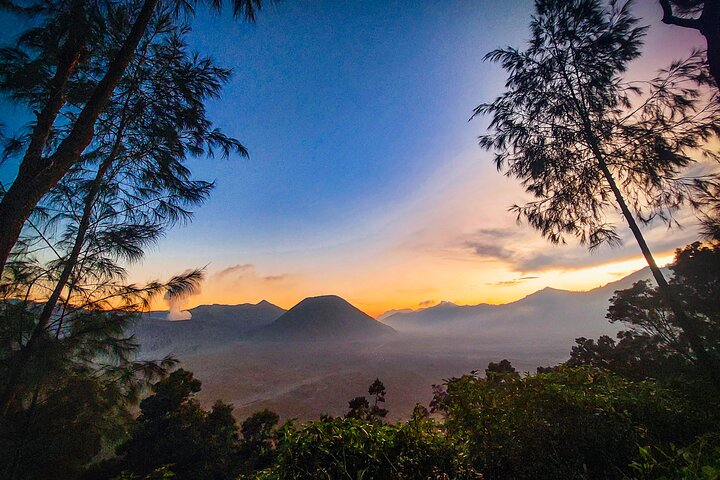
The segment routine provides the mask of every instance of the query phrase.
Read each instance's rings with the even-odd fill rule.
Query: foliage
[[[666,450],[655,446],[640,447],[640,460],[631,464],[638,480],[654,479],[663,480],[675,479],[680,480],[717,480],[720,476],[720,438],[717,433],[702,436],[690,445],[681,448],[671,444]]]
[[[628,328],[618,333],[618,343],[606,336],[599,338],[597,342],[583,338],[578,339],[568,362],[568,366],[589,365],[606,368],[633,378],[682,378],[686,383],[699,376],[696,367],[697,360],[684,332],[677,323],[674,313],[667,305],[657,287],[652,287],[648,281],[640,281],[628,289],[616,291],[611,301],[607,317],[612,323],[621,323]],[[708,353],[716,357],[720,356],[720,306],[717,300],[720,296],[720,245],[694,243],[676,251],[674,261],[669,267],[673,274],[669,284],[677,298],[681,300],[688,317]]]
[[[687,177],[700,158],[720,160],[713,141],[720,133],[720,103],[717,90],[704,88],[708,74],[702,53],[696,51],[685,61],[675,62],[649,82],[625,82],[622,77],[630,62],[639,57],[645,30],[630,12],[631,1],[621,6],[614,0],[607,7],[598,0],[536,0],[536,14],[531,23],[532,38],[524,52],[511,47],[490,52],[486,58],[500,63],[507,72],[506,91],[492,102],[478,105],[474,115],[491,115],[489,133],[480,137],[480,147],[495,151],[494,164],[508,176],[517,178],[534,200],[513,208],[519,221],[524,219],[552,243],[565,242],[571,236],[593,249],[603,244],[618,245],[622,242],[613,221],[618,212],[627,223],[665,298],[695,353],[706,377],[720,387],[720,362],[705,350],[702,339],[662,274],[639,226],[658,219],[670,226],[677,225],[676,211],[688,203],[712,220],[717,200],[700,193],[718,186],[718,173]]]
[[[251,416],[244,421],[241,426],[242,441],[239,452],[244,461],[243,471],[255,471],[269,467],[275,459],[276,427],[279,421],[279,416],[275,413],[265,408],[264,410],[256,413]]]
[[[140,477],[136,475],[126,471],[117,476],[112,480],[161,480],[170,479],[176,477],[166,465],[155,470],[146,476]]]
[[[474,115],[491,115],[490,133],[480,137],[480,146],[495,151],[495,165],[509,176],[516,177],[535,200],[523,206],[513,207],[519,218],[526,220],[552,242],[564,242],[567,236],[573,236],[593,248],[605,243],[618,243],[620,239],[607,214],[617,208],[627,217],[634,215],[645,223],[657,218],[672,224],[674,211],[689,200],[692,183],[679,175],[702,154],[714,157],[716,153],[703,143],[717,134],[720,110],[716,101],[692,82],[704,74],[701,58],[696,54],[684,62],[678,62],[649,82],[624,82],[620,76],[631,61],[639,56],[645,30],[631,14],[628,3],[621,8],[613,1],[608,11],[598,0],[537,0],[537,13],[531,24],[532,40],[525,51],[509,48],[490,52],[486,58],[500,63],[508,73],[507,90],[493,102],[478,105]]]
[[[184,40],[189,29],[167,10],[158,10],[95,126],[94,137],[80,159],[38,205],[0,281],[2,324],[0,328],[0,392],[5,451],[0,468],[19,479],[52,472],[69,477],[109,443],[120,440],[130,419],[129,409],[135,406],[148,382],[164,372],[174,361],[138,362],[133,359],[139,346],[125,333],[140,311],[147,309],[153,298],[181,296],[193,291],[203,274],[193,269],[164,282],[156,281],[140,286],[125,283],[125,265],[141,260],[144,251],[177,222],[191,219],[191,208],[204,202],[213,184],[193,179],[184,163],[191,156],[246,153],[241,144],[218,131],[207,118],[203,101],[218,94],[230,72],[189,50]],[[21,101],[42,104],[50,88],[43,79],[55,58],[50,52],[58,34],[52,24],[25,32],[16,46],[0,52],[3,68],[0,87]],[[111,58],[117,41],[132,27],[132,4],[110,3],[92,14],[106,17],[87,20],[100,23],[96,37],[85,39],[93,44],[92,58]],[[73,106],[86,100],[102,65],[89,58],[65,85],[71,100],[63,114],[67,121],[54,125],[53,138],[69,137],[79,111]],[[5,159],[30,149],[34,136],[28,132],[6,142]],[[59,28],[67,27],[66,19],[53,9],[46,17]],[[229,416],[221,404],[212,414]],[[46,452],[41,461],[33,460],[41,451]]]
[[[461,450],[449,443],[433,420],[417,416],[405,424],[387,425],[376,422],[350,418],[327,419],[298,426],[290,422],[280,429],[277,451],[277,460],[273,466],[249,478],[272,479],[306,479],[331,478],[372,479],[439,479],[446,478],[461,479],[482,478],[465,464],[465,457]]]
[[[17,145],[14,150],[22,155],[17,176],[8,188],[4,188],[0,200],[0,221],[4,227],[0,232],[0,272],[1,274],[25,223],[42,198],[82,160],[82,154],[95,139],[96,125],[136,55],[144,37],[149,34],[153,19],[167,11],[171,14],[168,19],[182,24],[181,13],[192,14],[199,2],[182,0],[167,2],[152,0],[125,2],[98,0],[90,2],[71,0],[60,2],[21,2],[5,1],[0,4],[1,10],[32,17],[31,27],[21,35],[16,49],[7,49],[1,59],[9,64],[8,75],[0,75],[0,89],[7,97],[35,112],[37,121],[32,122],[26,143]],[[252,21],[261,6],[261,0],[233,0],[233,13]],[[208,4],[219,10],[225,2],[214,0]],[[118,25],[122,27],[118,32],[114,28]]]
[[[385,402],[385,398],[386,392],[384,384],[380,380],[376,378],[374,382],[368,387],[368,393],[374,397],[372,407],[366,397],[362,396],[354,398],[348,402],[349,410],[345,418],[352,418],[362,420],[369,420],[380,421],[387,416],[388,410],[378,405]]]
[[[384,385],[377,377],[368,389],[368,393],[372,396],[374,396],[374,401],[373,405],[370,409],[369,416],[372,418],[381,419],[386,417],[388,413],[388,410],[379,406],[380,402],[384,404],[386,392]]]
[[[437,402],[446,416],[445,426],[454,443],[466,445],[472,465],[488,479],[517,478],[620,478],[629,472],[628,465],[638,457],[637,444],[664,444],[671,441],[688,442],[707,427],[706,418],[681,394],[652,382],[633,382],[600,369],[560,367],[553,372],[521,377],[514,373],[497,373],[489,379],[480,378],[476,373],[448,380],[442,398]]]
[[[41,306],[31,302],[0,302],[0,379],[15,379],[17,388],[9,399],[7,412],[0,416],[0,471],[5,478],[71,478],[107,445],[122,438],[128,423],[132,420],[131,409],[137,403],[148,381],[161,375],[175,362],[170,357],[158,362],[139,361],[134,358],[137,345],[123,333],[135,317],[133,309],[109,311],[81,309],[66,317],[62,335],[37,335],[36,351],[41,353],[24,356],[20,345],[36,331],[37,319]],[[19,363],[25,359],[20,376],[15,376]],[[140,302],[153,292],[138,293]],[[164,285],[156,287],[162,293]],[[7,381],[1,385],[7,389]]]
[[[124,470],[126,476],[133,475],[144,477],[152,474],[166,465],[177,479],[194,479],[201,478],[234,479],[240,471],[237,425],[232,415],[232,407],[218,401],[210,411],[205,411],[193,397],[201,389],[201,383],[193,377],[192,373],[179,369],[153,386],[154,393],[140,403],[141,413],[131,431],[130,438],[117,448],[118,457],[96,466],[88,478],[108,478]]]

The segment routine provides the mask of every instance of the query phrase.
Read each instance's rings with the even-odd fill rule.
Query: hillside
[[[335,295],[313,297],[306,298],[282,315],[270,325],[257,331],[252,337],[261,340],[304,342],[311,341],[365,341],[376,340],[396,333],[394,329],[374,319],[358,309],[345,300]]]

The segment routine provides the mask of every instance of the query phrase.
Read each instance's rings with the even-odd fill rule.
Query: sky
[[[250,159],[195,159],[188,164],[197,177],[217,182],[210,200],[197,210],[193,223],[172,229],[147,255],[142,263],[130,267],[130,279],[140,282],[169,276],[194,267],[205,267],[206,277],[198,294],[186,299],[185,308],[204,303],[254,303],[264,299],[288,309],[307,295],[337,294],[374,316],[391,309],[417,308],[445,301],[466,304],[510,302],[547,286],[583,291],[615,280],[645,265],[634,242],[618,218],[625,247],[590,252],[573,242],[554,247],[526,225],[518,225],[508,207],[527,198],[516,181],[498,174],[488,154],[476,145],[488,122],[484,119],[468,120],[475,106],[503,92],[504,75],[499,66],[482,61],[485,54],[496,47],[525,45],[533,2],[529,1],[452,0],[436,1],[285,0],[264,10],[254,26],[200,9],[192,24],[191,45],[235,72],[219,100],[208,103],[209,116],[222,131],[237,138],[250,150]],[[684,55],[703,42],[694,31],[664,26],[655,1],[638,1],[635,10],[651,27],[644,54],[630,72],[638,78]],[[683,230],[669,231],[661,224],[646,229],[648,240],[660,263],[671,261],[673,249],[693,241],[697,233],[690,215]]]

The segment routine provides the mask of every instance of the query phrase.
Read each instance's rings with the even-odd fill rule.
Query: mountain
[[[462,306],[447,302],[425,309],[403,313],[396,313],[383,320],[399,331],[442,336],[454,336],[466,339],[474,338],[487,340],[528,344],[546,344],[571,345],[577,336],[596,337],[602,335],[614,335],[623,326],[611,324],[605,319],[610,299],[616,290],[628,288],[637,281],[652,278],[648,267],[619,280],[586,292],[567,291],[548,287],[511,303],[500,305],[485,304]]]
[[[269,302],[263,300],[256,304],[223,305],[219,304],[205,305],[201,305],[189,310],[192,315],[192,319],[196,319],[211,324],[224,327],[228,327],[242,333],[250,332],[270,324],[285,312],[285,310]]]
[[[189,310],[192,316],[189,320],[167,320],[168,312],[157,311],[145,313],[135,327],[133,332],[144,353],[184,353],[204,348],[211,348],[246,338],[248,334],[269,325],[283,314],[285,310],[264,300],[256,304],[222,305],[201,305]]]
[[[313,297],[306,298],[286,312],[270,325],[257,331],[252,337],[263,340],[308,342],[306,341],[333,341],[337,342],[348,341],[365,341],[376,340],[392,335],[396,333],[394,329],[374,319],[358,309],[345,300],[335,295]]]

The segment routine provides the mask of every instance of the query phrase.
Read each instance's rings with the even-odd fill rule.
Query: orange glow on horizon
[[[533,272],[523,272],[524,280],[497,280],[505,278],[520,278],[521,274],[500,266],[483,267],[475,264],[465,265],[438,265],[433,268],[433,272],[408,269],[410,275],[401,268],[394,269],[400,278],[385,278],[373,281],[373,272],[361,278],[309,278],[302,276],[275,279],[271,276],[248,275],[238,279],[225,279],[216,272],[208,274],[199,294],[188,298],[182,308],[187,309],[203,304],[226,304],[255,303],[266,300],[285,309],[290,308],[306,297],[330,294],[338,295],[375,318],[390,310],[427,308],[446,300],[461,305],[475,305],[480,303],[499,304],[510,303],[546,287],[575,291],[586,291],[620,279],[648,265],[640,255],[614,261],[586,266],[581,268],[550,268]],[[657,253],[656,260],[659,265],[666,265],[673,260],[673,250]],[[437,284],[429,287],[418,285],[418,279],[437,278]],[[153,309],[166,310],[168,305],[160,298],[153,305]]]

